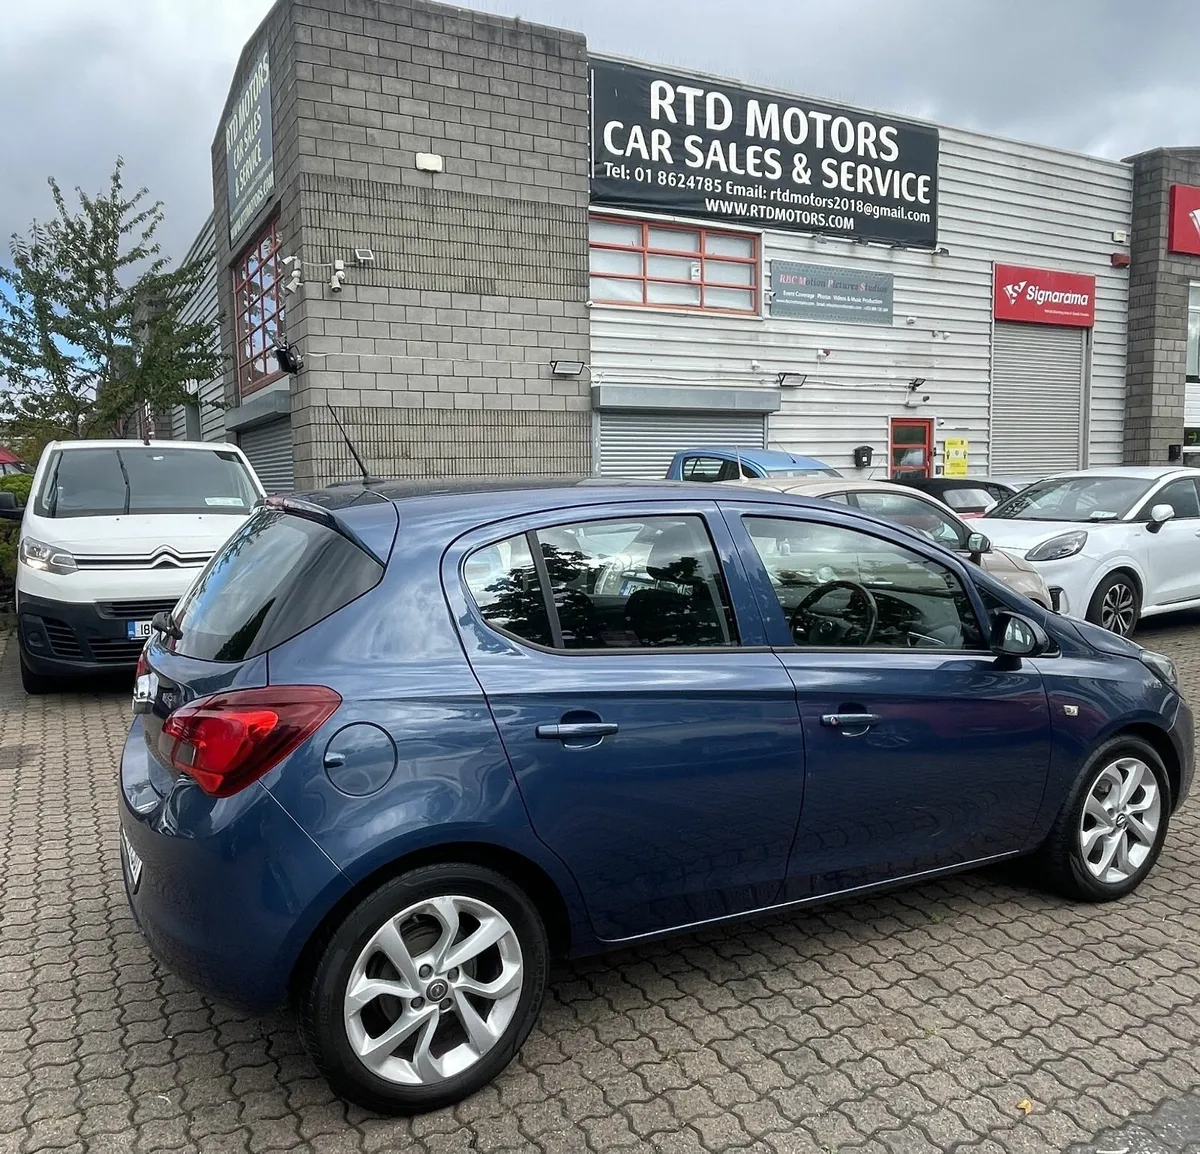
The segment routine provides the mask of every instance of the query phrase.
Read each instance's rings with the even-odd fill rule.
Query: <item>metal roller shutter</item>
[[[293,448],[289,419],[281,419],[262,425],[239,434],[238,443],[253,467],[268,494],[287,493],[293,491]]]
[[[762,414],[641,412],[602,412],[599,421],[599,470],[601,475],[653,479],[664,478],[673,457],[677,451],[705,445],[724,445],[751,448],[765,448],[766,419]]]
[[[1085,350],[1084,329],[996,322],[993,335],[990,473],[997,475],[1008,473],[1048,473],[1079,468],[1082,462]]]

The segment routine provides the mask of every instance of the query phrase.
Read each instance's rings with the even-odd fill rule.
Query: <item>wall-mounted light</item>
[[[565,378],[576,378],[582,375],[585,365],[583,361],[575,360],[571,361],[565,360],[557,360],[550,363],[552,375]]]
[[[826,348],[816,350],[816,359],[822,362],[829,358],[832,354],[832,350]]]
[[[273,351],[281,371],[290,375],[296,375],[303,367],[303,359],[299,351],[291,344],[278,345]]]
[[[778,387],[783,388],[798,388],[803,387],[807,379],[807,374],[786,371],[778,373],[777,382]]]
[[[926,378],[915,377],[909,382],[908,389],[910,393],[914,393],[926,384]]]
[[[354,249],[354,254],[356,262],[360,265],[374,265],[376,258],[374,252],[368,247]]]

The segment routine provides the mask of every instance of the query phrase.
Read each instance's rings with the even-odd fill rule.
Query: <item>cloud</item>
[[[1193,65],[1200,52],[1200,5],[1191,0],[1133,4],[1123,0],[654,0],[473,0],[479,8],[585,32],[594,50],[705,71],[813,96],[1113,157],[1163,145],[1200,144],[1200,82]],[[142,183],[166,203],[168,221],[163,238],[170,252],[180,255],[212,207],[208,152],[238,53],[269,7],[268,0],[30,0],[7,11],[0,32],[0,107],[5,108],[5,178],[0,184],[0,237],[49,212],[45,176],[53,173],[66,187],[102,188],[115,155],[125,155],[130,183]]]

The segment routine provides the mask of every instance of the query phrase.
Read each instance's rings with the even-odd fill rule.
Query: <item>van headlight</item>
[[[1080,530],[1067,533],[1053,538],[1029,550],[1024,558],[1031,562],[1045,562],[1063,559],[1079,553],[1087,542],[1088,532]]]
[[[1164,655],[1148,650],[1141,650],[1140,657],[1142,663],[1155,673],[1165,684],[1178,691],[1178,676],[1176,667],[1173,661]]]
[[[72,554],[67,550],[41,542],[31,538],[22,538],[19,547],[19,561],[34,570],[58,574],[65,574],[77,571],[78,566]]]

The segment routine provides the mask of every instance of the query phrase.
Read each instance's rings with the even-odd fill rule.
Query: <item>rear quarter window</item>
[[[356,544],[321,523],[276,509],[262,509],[215,555],[176,613],[176,621],[183,636],[174,644],[176,653],[203,660],[232,663],[246,660],[291,639],[372,589],[382,578],[385,567]]]

